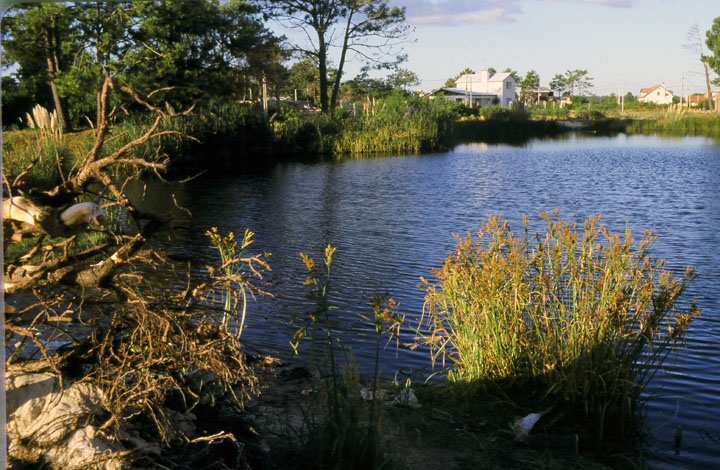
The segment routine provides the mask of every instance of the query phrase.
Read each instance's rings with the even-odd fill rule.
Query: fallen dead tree
[[[3,208],[5,243],[25,247],[22,254],[4,266],[6,300],[15,304],[15,312],[5,316],[9,403],[8,437],[11,462],[49,462],[53,468],[127,468],[131,462],[150,468],[169,465],[176,468],[202,467],[216,457],[201,450],[218,444],[232,449],[222,453],[225,465],[241,467],[245,457],[240,434],[204,426],[195,414],[221,400],[233,413],[241,410],[245,398],[255,390],[255,380],[234,325],[238,325],[240,308],[244,312],[245,295],[257,292],[250,279],[262,279],[263,270],[270,269],[260,255],[225,260],[204,279],[188,282],[186,292],[171,292],[164,283],[150,280],[140,273],[169,264],[163,253],[149,247],[148,242],[156,233],[168,229],[169,217],[140,211],[123,190],[130,180],[147,170],[160,174],[169,164],[158,146],[153,158],[132,157],[134,149],[154,144],[165,135],[192,138],[164,128],[163,123],[192,113],[193,106],[179,114],[152,103],[164,89],[144,95],[116,83],[108,75],[100,92],[100,117],[93,146],[57,187],[22,190],[22,182],[30,167],[17,175],[5,176]],[[106,147],[113,110],[107,108],[112,93],[128,96],[155,116],[142,135],[109,152]],[[78,249],[78,241],[87,231],[99,231],[105,236],[94,246]],[[204,301],[213,290],[221,297],[234,298],[223,310]],[[126,225],[109,227],[109,211],[122,211]],[[192,449],[193,455],[204,455],[210,460],[184,459],[178,449]],[[128,176],[117,177],[120,164]]]
[[[51,251],[50,247],[42,245],[46,237],[70,237],[84,230],[104,230],[106,221],[105,209],[97,202],[80,201],[91,184],[101,184],[105,206],[119,207],[125,211],[139,229],[135,236],[116,239],[118,247],[105,261],[107,266],[116,266],[126,261],[127,256],[142,245],[140,237],[146,239],[162,226],[163,218],[156,215],[140,211],[128,198],[122,189],[129,179],[120,185],[112,176],[112,172],[119,165],[132,169],[135,175],[142,171],[160,172],[168,168],[168,157],[158,157],[153,160],[131,157],[132,150],[168,135],[181,135],[178,131],[160,129],[162,122],[190,114],[194,106],[180,113],[170,113],[149,103],[149,97],[143,97],[126,86],[117,86],[111,77],[107,76],[101,90],[99,103],[101,108],[94,144],[78,166],[62,183],[50,189],[44,190],[33,188],[23,193],[19,188],[29,168],[10,182],[6,177],[4,188],[7,195],[3,202],[3,217],[13,241],[19,241],[28,235],[40,235],[37,245],[21,260],[31,259],[42,247]],[[142,135],[108,154],[103,151],[108,134],[110,118],[116,110],[108,110],[109,96],[112,90],[128,95],[155,115],[154,121]],[[56,257],[44,257],[42,263],[35,262],[19,266],[9,266],[6,272],[5,292],[10,293],[59,280],[52,272],[58,269]],[[98,286],[113,270],[107,268],[86,273],[78,278],[84,286]],[[60,262],[66,267],[70,265],[69,259]],[[81,263],[77,264],[77,269],[84,269]],[[60,256],[68,257],[66,252]]]

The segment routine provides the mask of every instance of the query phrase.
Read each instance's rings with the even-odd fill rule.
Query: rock
[[[521,440],[526,438],[530,432],[533,427],[542,416],[542,413],[532,413],[524,417],[519,418],[515,421],[511,427],[512,430],[515,434],[516,439]]]
[[[388,405],[405,407],[413,409],[418,409],[422,407],[414,392],[411,388],[404,388],[394,399],[388,402]]]
[[[360,392],[361,398],[366,401],[372,401],[376,398],[380,400],[384,399],[385,395],[384,391],[380,389],[375,392],[366,388],[367,387],[361,387]]]
[[[113,452],[123,450],[118,444],[100,436],[96,429],[88,425],[78,430],[78,423],[93,422],[93,417],[105,414],[103,406],[104,396],[99,388],[87,383],[75,383],[62,390],[58,377],[52,373],[8,373],[6,377],[6,393],[8,420],[7,425],[8,449],[10,457],[27,460],[31,454],[38,459],[42,457],[51,463],[54,468],[81,468],[85,462],[101,462],[100,468],[111,470],[123,468],[121,459],[113,457]]]
[[[117,444],[112,445],[97,436],[95,427],[87,426],[82,429],[76,431],[71,434],[64,446],[59,446],[49,449],[45,456],[53,463],[55,468],[82,468],[87,467],[89,462],[97,462],[99,467],[105,470],[122,470],[124,467],[122,460],[112,455],[116,452],[123,449]]]

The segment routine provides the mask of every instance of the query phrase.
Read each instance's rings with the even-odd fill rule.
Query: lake
[[[195,274],[203,272],[205,264],[217,264],[217,256],[203,233],[212,225],[240,236],[247,227],[257,234],[253,252],[269,252],[272,270],[264,287],[275,296],[271,299],[258,299],[251,307],[243,337],[250,347],[285,359],[291,356],[290,342],[297,327],[288,324],[294,312],[312,310],[313,303],[305,298],[305,268],[298,253],[306,252],[320,262],[327,243],[337,247],[332,276],[330,302],[339,307],[336,327],[345,344],[354,348],[361,370],[372,371],[375,331],[360,315],[372,313],[368,303],[376,293],[390,293],[412,324],[416,325],[423,308],[424,292],[418,286],[421,276],[431,278],[430,269],[438,267],[456,245],[452,234],[475,233],[489,216],[501,214],[520,232],[524,213],[530,218],[532,231],[545,231],[538,213],[557,209],[564,220],[582,223],[589,215],[602,214],[604,223],[614,232],[623,232],[628,225],[639,240],[644,230],[653,229],[659,237],[652,254],[668,261],[668,267],[680,275],[689,264],[701,275],[689,289],[686,300],[696,300],[705,313],[692,324],[686,349],[655,378],[648,406],[648,426],[652,434],[648,447],[651,468],[704,468],[720,462],[720,147],[710,139],[620,135],[605,137],[572,134],[560,140],[534,140],[523,146],[463,144],[448,152],[427,155],[311,163],[281,163],[261,171],[230,177],[216,175],[157,191],[149,190],[145,204],[156,210],[172,211],[171,192],[194,216],[188,236],[169,247],[176,256],[192,258]],[[422,380],[432,373],[427,349],[410,350],[402,345],[397,351],[391,344],[381,355],[384,376]],[[672,449],[677,426],[682,426],[684,439],[679,455]],[[412,344],[414,335],[407,329],[400,339],[404,345]]]

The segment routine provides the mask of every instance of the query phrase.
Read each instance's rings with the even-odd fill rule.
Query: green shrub
[[[612,429],[615,437],[622,438],[635,430],[636,400],[668,355],[684,338],[691,320],[699,313],[694,304],[685,310],[678,309],[678,300],[695,273],[689,268],[680,280],[663,270],[663,262],[651,260],[649,250],[656,237],[647,232],[636,246],[628,229],[622,238],[612,234],[601,224],[599,217],[590,217],[584,224],[584,232],[558,218],[542,214],[547,223],[547,234],[529,238],[527,218],[524,237],[516,237],[507,222],[496,216],[484,224],[477,237],[459,238],[456,251],[434,272],[436,283],[427,283],[425,318],[431,332],[426,338],[432,349],[434,362],[452,360],[448,376],[452,382],[470,388],[494,386],[506,390],[530,390],[538,405],[551,406],[561,404],[565,412],[574,412],[595,430],[599,442],[605,437],[604,429]]]

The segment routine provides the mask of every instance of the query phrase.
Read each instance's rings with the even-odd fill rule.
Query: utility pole
[[[682,74],[681,77],[681,97],[680,106],[681,108],[685,105],[683,104],[684,100],[684,74]]]
[[[469,103],[468,90],[468,82],[467,77],[466,75],[465,82],[465,88],[466,98],[465,103],[467,104]]]
[[[470,81],[470,108],[474,107],[473,106],[473,82],[471,78]]]
[[[624,112],[624,79],[621,83],[621,113]]]

